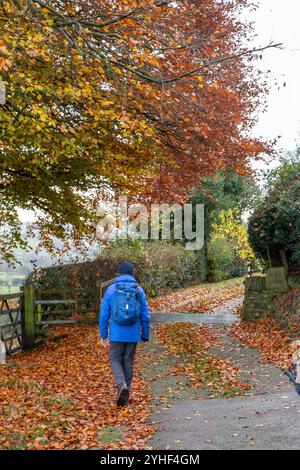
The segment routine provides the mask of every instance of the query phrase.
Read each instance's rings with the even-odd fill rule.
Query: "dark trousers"
[[[122,385],[125,381],[129,390],[131,389],[131,382],[133,374],[134,366],[134,360],[137,343],[121,342],[110,342],[110,352],[109,350],[111,368],[115,378],[116,385]]]

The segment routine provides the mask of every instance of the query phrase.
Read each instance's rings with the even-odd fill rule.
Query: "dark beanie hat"
[[[118,274],[123,275],[133,275],[134,267],[132,263],[125,261],[120,266],[118,272]]]

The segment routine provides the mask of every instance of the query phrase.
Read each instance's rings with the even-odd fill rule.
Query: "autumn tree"
[[[0,202],[1,222],[8,230],[0,245],[3,255],[9,260],[14,246],[24,243],[18,219],[17,208],[34,210],[37,214],[37,226],[44,246],[51,249],[53,236],[63,239],[79,239],[92,236],[98,199],[116,193],[135,195],[144,200],[162,199],[185,200],[189,190],[205,176],[230,167],[246,173],[249,157],[257,157],[267,147],[246,135],[252,124],[252,113],[257,106],[261,89],[251,66],[251,57],[260,50],[249,51],[239,44],[250,32],[250,27],[236,20],[236,15],[248,2],[244,0],[223,1],[209,0],[178,1],[148,0],[144,1],[72,0],[3,0],[0,7],[0,74],[6,88],[6,102],[0,108],[1,123],[0,134]]]
[[[226,212],[230,210],[237,211],[241,214],[246,211],[252,210],[257,204],[260,198],[260,189],[255,180],[255,177],[251,175],[245,176],[239,174],[229,169],[211,177],[204,178],[199,187],[195,187],[191,198],[190,202],[194,204],[204,204],[205,226],[205,238],[207,242],[210,238],[213,224],[219,224],[221,212]],[[195,220],[193,225],[195,228]]]

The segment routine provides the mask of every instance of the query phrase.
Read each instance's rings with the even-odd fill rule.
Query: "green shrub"
[[[257,256],[266,261],[270,257],[274,266],[282,264],[279,253],[280,250],[285,250],[289,264],[300,264],[300,162],[292,162],[290,163],[284,163],[277,171],[275,177],[273,175],[272,185],[264,199],[249,221],[249,240]]]
[[[242,276],[246,273],[247,269],[245,261],[235,254],[234,246],[232,241],[228,241],[224,236],[214,235],[210,241],[208,247],[208,259],[210,266],[210,280],[216,282],[236,277]]]

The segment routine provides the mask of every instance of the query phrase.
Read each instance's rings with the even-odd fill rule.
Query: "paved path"
[[[288,390],[286,394],[278,393],[242,398],[191,400],[182,400],[153,417],[160,420],[160,430],[153,438],[151,444],[154,449],[195,450],[213,449],[218,450],[231,450],[260,449],[264,450],[289,449],[300,449],[300,400],[293,390],[287,385]]]
[[[238,321],[239,321],[239,317],[233,312],[241,302],[241,298],[230,302],[224,306],[217,309],[211,313],[178,313],[170,312],[172,313],[164,312],[151,312],[151,318],[152,322],[168,323],[177,322],[183,322],[200,324],[223,325],[229,325]]]
[[[156,404],[151,420],[158,430],[148,444],[154,449],[191,450],[214,449],[224,450],[231,449],[300,449],[300,400],[293,387],[281,371],[272,365],[261,362],[259,352],[249,348],[242,348],[237,340],[230,337],[225,326],[239,319],[232,311],[234,304],[232,302],[211,314],[167,314],[161,313],[153,314],[154,321],[168,322],[173,321],[185,321],[195,323],[212,324],[218,331],[221,343],[212,353],[229,359],[231,363],[240,369],[240,378],[252,384],[253,388],[248,396],[225,399],[221,398],[208,399],[209,393],[205,390],[189,388],[185,377],[174,377],[168,373],[174,364],[171,357],[155,361],[153,367],[154,374],[158,374],[158,379],[153,381],[152,386],[156,399]],[[157,349],[157,358],[162,356]]]
[[[235,315],[227,314],[198,314],[176,313],[164,313],[156,312],[151,314],[151,321],[155,323],[164,323],[183,322],[200,324],[223,325],[228,325],[234,323],[239,320]]]

